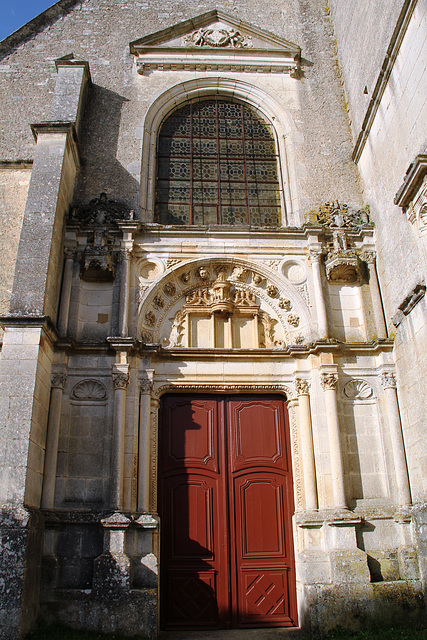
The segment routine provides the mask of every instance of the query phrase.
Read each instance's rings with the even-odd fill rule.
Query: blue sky
[[[37,15],[56,2],[52,0],[0,0],[0,41],[15,31]]]

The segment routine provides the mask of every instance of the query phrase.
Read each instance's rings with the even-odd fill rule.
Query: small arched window
[[[271,125],[262,120],[255,110],[244,104],[219,98],[212,98],[199,101],[194,101],[179,108],[166,118],[160,130],[157,157],[156,222],[162,224],[209,225],[243,225],[275,227],[281,224],[281,203],[278,170],[278,160],[274,135]]]

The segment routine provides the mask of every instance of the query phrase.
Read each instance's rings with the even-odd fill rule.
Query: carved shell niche
[[[346,384],[343,390],[344,395],[348,398],[352,400],[365,400],[373,397],[373,389],[367,382],[362,379],[356,379],[352,380]]]
[[[105,399],[107,394],[106,389],[103,384],[96,380],[88,379],[89,380],[84,380],[75,385],[72,392],[72,398],[82,401],[100,401]]]

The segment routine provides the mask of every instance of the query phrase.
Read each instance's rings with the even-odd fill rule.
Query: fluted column
[[[384,389],[386,398],[392,447],[399,501],[400,506],[411,504],[411,496],[407,465],[405,450],[400,417],[395,376],[392,372],[383,372],[381,375],[381,382]]]
[[[322,250],[319,248],[310,248],[309,252],[310,260],[312,267],[314,291],[316,303],[318,330],[319,338],[327,338],[329,334],[328,329],[327,313],[322,282],[320,262],[321,264]]]
[[[149,377],[140,381],[140,396],[139,419],[138,478],[138,510],[148,514],[150,507],[150,449],[151,435],[150,431],[151,419],[151,392],[153,385],[152,375],[154,371],[150,370],[147,373]]]
[[[71,248],[65,248],[64,251],[65,257],[65,261],[63,278],[58,325],[58,331],[60,335],[65,337],[67,335],[68,327],[70,305],[73,273],[75,254],[75,250]]]
[[[123,506],[123,474],[124,462],[125,428],[126,392],[129,382],[128,365],[121,365],[119,370],[114,364],[112,375],[114,386],[114,403],[113,426],[113,433],[111,459],[111,487],[110,500],[112,509],[119,512]]]
[[[376,253],[373,251],[364,250],[360,258],[368,264],[369,274],[369,282],[376,328],[378,337],[383,338],[387,338],[387,331],[384,316],[380,291],[376,266]]]
[[[337,394],[336,390],[338,381],[338,374],[331,372],[321,373],[321,384],[325,394],[326,412],[328,428],[330,454],[332,477],[332,483],[334,502],[334,508],[346,508],[344,477],[344,470],[338,414],[337,398]]]
[[[301,436],[302,452],[304,475],[305,505],[307,510],[314,510],[318,508],[317,488],[312,428],[309,393],[309,381],[301,378],[295,378],[295,385],[298,397],[298,406],[299,424]]]
[[[51,375],[51,394],[45,456],[42,496],[42,508],[47,509],[53,508],[54,504],[57,464],[59,438],[62,408],[63,392],[67,378],[65,372],[59,372]]]

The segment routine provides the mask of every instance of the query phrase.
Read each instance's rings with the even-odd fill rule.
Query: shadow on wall
[[[138,201],[139,184],[117,159],[118,140],[121,118],[122,107],[129,100],[115,92],[94,84],[90,88],[83,116],[80,147],[82,162],[82,168],[77,180],[73,200],[76,205],[87,203],[102,192],[106,192],[111,197],[121,199],[132,208],[136,210]]]

